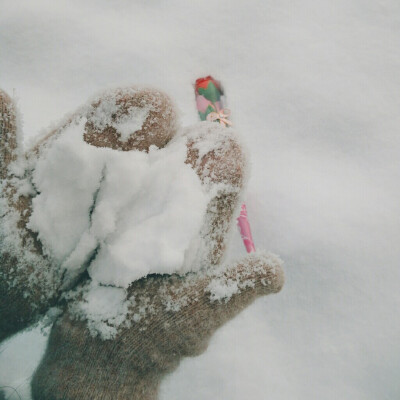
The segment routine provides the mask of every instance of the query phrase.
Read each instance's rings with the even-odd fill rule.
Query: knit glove
[[[33,399],[157,399],[158,388],[164,376],[177,368],[182,357],[199,355],[204,351],[213,332],[260,296],[278,292],[283,286],[284,278],[280,259],[268,253],[257,252],[229,264],[223,262],[229,231],[234,223],[234,216],[239,206],[247,169],[245,156],[239,141],[233,133],[217,124],[205,122],[185,130],[179,130],[174,106],[166,95],[154,89],[127,88],[108,92],[78,111],[40,140],[38,144],[25,154],[21,152],[17,113],[14,104],[4,92],[0,92],[0,137],[2,193],[1,235],[0,316],[0,339],[4,339],[36,321],[55,304],[63,309],[63,314],[53,326],[45,355],[33,378],[32,391]],[[148,151],[152,144],[162,149],[177,133],[186,137],[187,149],[186,163],[194,169],[204,186],[217,188],[207,207],[198,242],[201,252],[197,272],[170,275],[152,274],[131,283],[124,295],[124,322],[102,321],[106,328],[114,329],[112,337],[105,338],[93,329],[94,320],[82,313],[93,283],[87,272],[88,265],[82,265],[77,275],[66,281],[67,273],[51,259],[36,233],[29,229],[29,220],[32,210],[32,199],[38,194],[29,185],[36,162],[47,148],[73,123],[84,117],[86,121],[83,137],[86,142],[95,147],[108,147],[117,151]],[[110,123],[99,128],[92,120],[92,115],[110,110],[103,105],[111,101],[117,105],[117,111],[105,116],[105,120],[115,122],[126,117],[132,107],[146,107],[151,110],[142,127],[127,139],[122,140],[116,124]]]

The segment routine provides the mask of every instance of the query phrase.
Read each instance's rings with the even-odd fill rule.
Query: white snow
[[[258,301],[215,335],[206,353],[184,361],[162,386],[161,400],[247,399],[302,400],[316,399],[331,400],[343,399],[366,400],[399,398],[400,276],[400,188],[400,90],[400,3],[396,0],[317,0],[291,1],[231,0],[192,2],[177,0],[116,1],[38,0],[31,2],[1,0],[0,5],[0,86],[11,94],[15,91],[24,120],[25,137],[29,138],[104,88],[136,84],[149,84],[170,94],[179,107],[183,125],[197,121],[192,84],[197,77],[212,74],[223,81],[234,124],[244,134],[253,164],[246,202],[257,249],[268,249],[280,255],[285,262],[286,283],[282,292]],[[0,359],[0,385],[18,386],[32,375],[39,347],[46,345],[33,333],[26,333],[4,344]],[[244,252],[237,235],[228,255],[233,258]]]
[[[122,325],[129,326],[130,321],[126,319],[128,312],[128,308],[134,299],[127,299],[127,292],[123,288],[108,286],[102,286],[94,282],[92,282],[83,289],[82,300],[78,302],[74,302],[72,312],[77,318],[81,318],[87,321],[89,330],[94,337],[98,335],[104,339],[110,339],[114,338],[118,331],[118,327]]]
[[[121,135],[121,141],[126,142],[129,138],[134,133],[142,128],[143,124],[147,117],[150,109],[145,108],[131,107],[130,112],[122,118],[121,118],[119,122],[112,125]]]
[[[81,268],[96,251],[95,260],[90,264],[89,273],[93,280],[104,285],[128,287],[130,283],[150,273],[164,273],[185,272],[201,268],[188,261],[194,258],[188,252],[198,237],[210,195],[203,186],[195,171],[185,162],[187,153],[186,138],[179,135],[162,150],[153,145],[148,153],[139,151],[117,151],[107,148],[99,148],[88,144],[82,139],[86,118],[82,117],[79,122],[73,123],[44,150],[33,174],[33,181],[39,193],[33,200],[33,209],[29,227],[38,233],[40,239],[56,262],[67,270],[65,286],[81,272]]]
[[[240,291],[238,286],[238,282],[230,279],[223,281],[217,279],[213,279],[208,286],[207,289],[210,293],[210,297],[211,301],[219,301],[223,300],[228,301],[232,296]]]
[[[112,115],[119,110],[119,106],[115,103],[115,99],[111,97],[105,97],[98,107],[95,108],[91,117],[91,121],[98,130],[101,130],[108,126],[114,127],[120,135],[120,139],[122,142],[126,142],[132,134],[141,129],[150,111],[150,106],[136,107],[132,106],[128,108],[127,113],[119,117],[117,122],[112,119]]]

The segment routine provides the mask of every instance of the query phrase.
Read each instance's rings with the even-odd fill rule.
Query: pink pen
[[[231,126],[232,122],[228,119],[230,115],[230,111],[223,108],[223,91],[220,82],[209,76],[197,79],[195,85],[196,104],[200,119],[205,120],[218,122],[222,125],[227,126]],[[242,240],[248,253],[255,252],[255,247],[247,214],[246,205],[242,203],[240,215],[237,219],[237,222]]]

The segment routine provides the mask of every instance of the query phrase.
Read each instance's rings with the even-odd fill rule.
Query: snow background
[[[400,397],[400,268],[400,195],[400,112],[400,3],[395,0],[268,0],[187,2],[182,0],[50,1],[0,0],[0,87],[19,98],[26,139],[86,101],[94,93],[105,88],[140,83],[159,87],[171,95],[180,109],[183,125],[197,121],[192,83],[197,77],[210,74],[223,81],[236,128],[243,133],[252,157],[252,175],[247,192],[247,204],[256,246],[276,252],[285,260],[286,284],[281,294],[261,299],[216,334],[205,354],[185,361],[162,385],[161,400],[240,399],[306,400],[313,399],[396,399]],[[0,385],[16,386],[23,399],[29,399],[29,378],[43,351],[46,339],[37,329],[17,336],[0,347]],[[237,234],[229,252],[231,258],[245,252]]]

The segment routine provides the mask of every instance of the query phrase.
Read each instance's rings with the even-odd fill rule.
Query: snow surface
[[[281,400],[338,399],[367,400],[399,398],[400,322],[399,266],[400,168],[400,73],[400,3],[396,0],[307,0],[300,2],[285,0],[212,1],[190,2],[175,0],[60,1],[38,0],[31,2],[0,0],[0,87],[19,98],[27,140],[52,121],[56,121],[101,89],[135,83],[150,84],[169,93],[180,108],[182,123],[191,124],[197,120],[192,84],[196,78],[210,73],[223,81],[235,126],[245,134],[253,165],[246,203],[257,248],[265,248],[279,254],[285,261],[286,285],[281,293],[260,300],[215,335],[206,353],[196,358],[184,360],[177,371],[163,383],[161,399],[267,399]],[[28,381],[46,343],[38,330],[19,335],[2,345],[0,359],[0,384],[14,386],[25,399],[29,398]],[[233,258],[244,251],[237,236],[228,254]],[[10,400],[19,398],[10,392]]]

